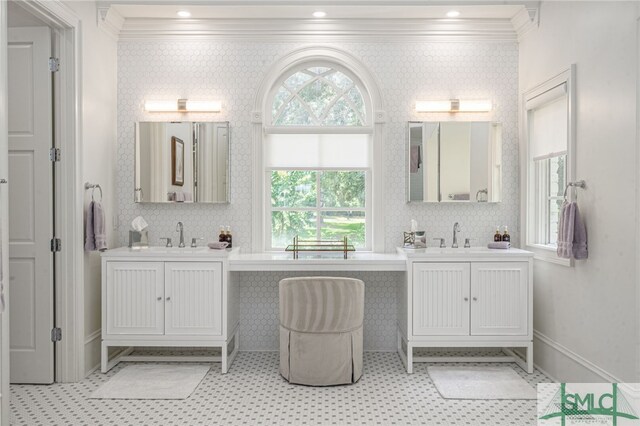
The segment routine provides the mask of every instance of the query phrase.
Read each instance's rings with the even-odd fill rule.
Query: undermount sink
[[[486,248],[488,247],[481,247],[459,248],[443,248],[432,247],[425,249],[426,252],[435,253],[449,254],[466,253],[485,253],[491,251],[496,251]]]

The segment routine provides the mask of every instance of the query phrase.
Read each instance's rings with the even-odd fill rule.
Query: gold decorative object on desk
[[[297,235],[293,240],[293,244],[287,246],[284,251],[293,252],[293,258],[298,260],[300,252],[332,252],[336,253],[341,252],[344,254],[344,259],[347,259],[348,253],[351,252],[355,252],[355,247],[348,243],[347,237],[345,237],[341,240],[301,240]]]

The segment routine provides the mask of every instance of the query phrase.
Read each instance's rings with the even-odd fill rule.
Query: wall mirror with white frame
[[[500,202],[502,197],[502,127],[500,123],[488,122],[408,122],[406,153],[406,192],[408,202],[469,202],[473,203],[492,202]]]
[[[229,122],[138,122],[135,129],[135,178],[134,201],[139,203],[229,203],[230,152]]]

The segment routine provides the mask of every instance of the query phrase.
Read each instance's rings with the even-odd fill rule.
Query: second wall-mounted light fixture
[[[179,99],[175,101],[167,101],[149,100],[145,101],[144,106],[145,111],[150,112],[221,112],[221,101],[194,101],[186,99]]]
[[[469,100],[451,99],[449,100],[442,100],[434,101],[430,100],[424,101],[417,101],[415,106],[416,112],[488,112],[492,110],[492,102],[489,100]]]

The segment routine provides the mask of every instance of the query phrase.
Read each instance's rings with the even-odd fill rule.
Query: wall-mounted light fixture
[[[489,100],[471,100],[449,99],[451,100],[433,101],[416,101],[416,112],[489,112],[492,108],[492,102]]]
[[[185,99],[179,99],[175,101],[161,101],[151,100],[145,101],[144,106],[145,111],[150,112],[221,112],[221,101],[193,101]]]

